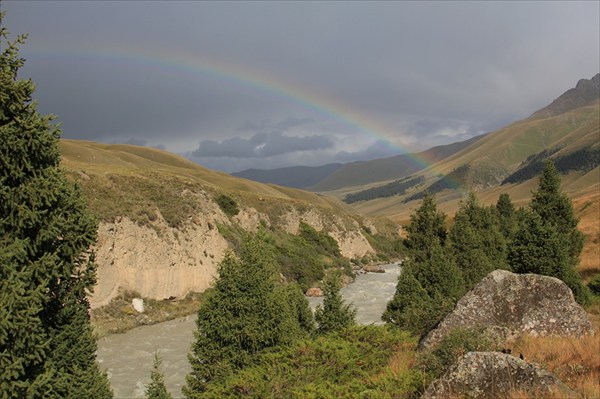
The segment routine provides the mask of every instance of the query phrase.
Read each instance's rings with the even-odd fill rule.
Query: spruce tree
[[[461,271],[457,266],[449,247],[445,245],[447,233],[444,223],[445,215],[437,210],[437,206],[433,197],[427,193],[422,203],[411,217],[411,223],[406,229],[408,235],[406,240],[407,258],[403,263],[401,272],[394,296],[388,304],[382,320],[418,335],[423,335],[452,309],[456,302],[464,292],[464,284]]]
[[[514,271],[522,273],[536,273],[556,277],[564,281],[571,289],[577,301],[584,306],[590,302],[591,295],[589,290],[582,282],[576,270],[583,243],[583,234],[576,229],[578,221],[574,214],[572,204],[568,197],[560,191],[560,176],[551,160],[547,160],[540,178],[538,190],[534,194],[530,207],[509,249],[508,260],[510,265]]]
[[[419,208],[410,216],[410,223],[406,228],[407,238],[404,242],[411,258],[418,262],[429,257],[432,248],[439,246],[445,246],[447,234],[445,223],[445,215],[438,211],[434,196],[425,191],[425,195]]]
[[[197,327],[194,344],[188,357],[193,370],[186,378],[186,385],[183,390],[187,398],[199,398],[210,384],[221,382],[238,370],[253,364],[262,351],[287,344],[298,338],[303,329],[299,324],[297,313],[291,311],[292,307],[280,301],[285,297],[278,285],[273,258],[272,248],[263,232],[259,232],[256,236],[247,236],[243,240],[239,258],[229,253],[220,264],[218,268],[219,277],[205,302],[198,311]]]
[[[164,379],[164,375],[160,370],[160,368],[162,361],[158,353],[155,353],[155,356],[153,364],[153,368],[151,372],[151,382],[146,388],[146,393],[147,399],[172,399],[171,394],[167,390]]]
[[[108,398],[112,395],[106,376],[100,373],[95,357],[96,344],[92,336],[88,313],[89,305],[86,295],[94,286],[96,269],[89,249],[96,237],[96,221],[87,213],[85,203],[78,188],[68,181],[59,167],[59,128],[51,123],[54,117],[40,115],[32,98],[34,87],[32,80],[18,79],[18,73],[25,61],[19,57],[18,46],[24,42],[24,35],[10,42],[6,30],[1,23],[5,14],[0,14],[0,267],[0,398]]]
[[[408,331],[417,336],[422,336],[435,324],[436,318],[433,301],[427,292],[413,275],[411,268],[404,266],[398,280],[395,295],[387,305],[382,317],[383,321],[402,329]]]
[[[470,192],[467,198],[459,204],[459,209],[454,218],[454,222],[449,234],[450,246],[458,267],[461,269],[464,281],[467,289],[471,288],[490,272],[497,269],[507,269],[506,255],[507,253],[506,240],[501,231],[496,212],[490,208],[480,205],[474,193]]]
[[[315,312],[315,319],[318,325],[317,330],[317,334],[325,334],[340,331],[355,324],[356,309],[350,304],[345,304],[340,293],[341,285],[340,281],[342,277],[337,273],[331,273],[325,279],[323,306],[319,305]]]
[[[518,215],[511,200],[509,195],[506,193],[502,193],[499,197],[495,207],[496,212],[500,226],[500,230],[507,241],[511,241],[518,228]]]
[[[571,266],[575,268],[579,262],[579,257],[583,248],[584,236],[577,228],[578,220],[574,213],[572,202],[560,189],[560,175],[556,169],[553,161],[549,159],[545,162],[545,166],[540,177],[538,189],[534,194],[530,206],[531,210],[539,215],[544,222],[553,225],[566,241],[567,240]]]
[[[298,329],[296,333],[290,334],[292,339],[299,338],[304,338],[309,336],[315,332],[315,320],[309,303],[299,285],[295,283],[291,283],[285,285],[278,290],[281,294],[280,305],[289,311],[289,317],[285,319],[290,324],[289,328],[292,333],[294,329]]]

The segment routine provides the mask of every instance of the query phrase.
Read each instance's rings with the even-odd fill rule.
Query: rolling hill
[[[316,167],[304,166],[299,166],[271,169],[272,170],[252,169],[248,169],[240,172],[232,173],[233,176],[245,178],[259,182],[275,184],[295,188],[304,188],[312,186],[318,183],[344,165],[340,163],[334,163]]]
[[[419,194],[425,190],[442,193],[444,198],[456,197],[466,190],[484,191],[503,185],[503,189],[510,189],[512,185],[524,184],[530,179],[536,176],[535,170],[545,158],[552,158],[563,171],[577,173],[581,175],[594,172],[598,165],[598,156],[600,148],[600,107],[598,83],[600,79],[600,74],[591,79],[579,81],[576,87],[567,91],[548,106],[526,118],[484,136],[427,168],[412,174],[413,178],[419,177],[422,183],[398,196],[382,199],[377,199],[354,205],[358,210],[386,214],[393,208],[403,208],[405,204],[420,198]],[[352,190],[354,194],[368,189],[372,190],[384,184],[363,187]],[[349,190],[331,192],[341,198],[348,194]]]
[[[151,148],[126,145],[112,145],[63,139],[60,144],[62,158],[61,165],[68,177],[79,184],[91,210],[99,220],[98,238],[95,253],[98,266],[98,282],[91,300],[92,307],[97,308],[109,304],[112,300],[133,295],[156,300],[173,297],[180,298],[191,292],[201,292],[211,286],[218,265],[228,250],[236,250],[244,234],[257,231],[261,226],[269,231],[276,249],[277,263],[284,278],[296,281],[305,289],[321,278],[326,267],[341,267],[350,274],[352,260],[355,264],[398,256],[393,243],[398,239],[397,226],[387,219],[364,218],[350,207],[335,198],[281,186],[263,184],[207,169],[174,154]]]
[[[401,224],[407,223],[412,212],[419,204],[420,194],[425,190],[435,191],[440,209],[451,217],[457,210],[461,199],[468,190],[474,190],[483,204],[494,204],[501,193],[508,193],[516,206],[526,206],[537,187],[537,174],[531,171],[546,158],[552,158],[559,169],[563,170],[562,189],[571,198],[580,221],[579,227],[587,237],[580,269],[583,275],[600,272],[600,224],[600,132],[600,74],[590,79],[580,80],[575,88],[568,90],[549,105],[527,118],[490,133],[470,145],[423,170],[413,174],[404,181],[414,179],[420,183],[398,195],[351,203],[353,208],[365,215],[384,215]],[[329,192],[343,199],[348,195],[371,191],[391,184],[387,183]],[[520,174],[524,176],[511,182],[508,178]]]
[[[403,154],[390,157],[366,161],[351,162],[344,164],[329,164],[315,167],[301,166],[278,168],[269,170],[249,169],[231,175],[249,179],[260,182],[277,184],[284,186],[304,189],[317,192],[323,192],[335,190],[342,188],[368,184],[405,177],[423,168],[423,164],[414,160],[420,158],[438,161],[455,153],[481,138],[481,135],[468,140],[434,147],[417,154]]]

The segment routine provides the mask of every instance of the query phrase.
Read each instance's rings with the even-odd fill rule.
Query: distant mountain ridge
[[[576,87],[568,90],[547,106],[536,112],[531,116],[546,117],[556,116],[565,112],[573,110],[593,103],[600,98],[600,72],[590,79],[582,79],[578,81]]]
[[[477,136],[467,140],[434,147],[419,153],[411,153],[373,160],[353,162],[344,164],[334,163],[316,167],[300,166],[271,169],[272,170],[248,169],[231,175],[264,183],[270,183],[295,188],[300,188],[318,192],[329,191],[341,188],[374,183],[403,178],[422,169],[424,165],[416,159],[425,159],[429,162],[439,161],[460,151],[478,140],[484,136]]]
[[[417,159],[423,159],[430,163],[440,161],[461,151],[484,137],[486,135],[480,135],[461,142],[457,142],[445,145],[440,145],[418,153],[403,154],[391,157],[379,159],[349,163],[340,168],[317,184],[307,188],[312,191],[323,192],[336,190],[345,187],[350,187],[370,184],[374,183],[400,179],[408,176],[421,170],[428,165],[424,165]]]
[[[497,200],[499,193],[507,192],[516,203],[524,204],[529,201],[539,170],[545,159],[552,159],[565,177],[563,185],[571,198],[588,198],[596,202],[600,193],[600,94],[600,73],[591,78],[578,80],[577,86],[566,91],[547,106],[534,113],[529,117],[515,122],[488,134],[461,151],[449,156],[425,169],[411,175],[412,180],[421,177],[425,182],[407,190],[400,195],[370,199],[352,203],[352,207],[368,215],[385,215],[397,221],[406,221],[412,209],[425,190],[436,193],[439,205],[447,211],[454,212],[465,191],[474,190],[486,204]],[[363,192],[373,192],[386,187],[382,185],[371,185],[334,192],[340,199]]]
[[[232,173],[233,176],[240,177],[259,182],[275,184],[295,188],[304,188],[315,185],[344,165],[341,163],[332,163],[321,166],[314,167],[306,166],[298,166],[279,168],[269,170],[259,169],[249,169],[234,173]]]

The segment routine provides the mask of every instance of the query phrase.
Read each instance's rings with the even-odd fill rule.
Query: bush
[[[236,202],[234,199],[224,194],[220,194],[215,198],[215,202],[218,204],[220,208],[227,216],[231,217],[237,215],[240,211]]]
[[[213,385],[204,394],[204,398],[238,398],[242,397],[257,398],[382,398],[414,397],[421,386],[421,376],[419,370],[407,368],[397,372],[390,371],[389,363],[401,351],[408,355],[414,350],[414,342],[405,334],[395,329],[373,326],[356,326],[338,333],[322,336],[312,340],[301,341],[294,345],[265,353],[256,365],[245,369],[232,376],[222,383]]]
[[[419,368],[425,372],[429,380],[433,380],[439,377],[446,371],[448,367],[455,363],[459,357],[468,352],[473,351],[485,351],[495,349],[493,341],[485,335],[484,331],[480,329],[455,329],[448,335],[434,348],[430,351],[425,352],[420,355],[418,362]]]
[[[593,278],[592,278],[588,285],[589,288],[594,295],[600,296],[600,274],[598,274]]]

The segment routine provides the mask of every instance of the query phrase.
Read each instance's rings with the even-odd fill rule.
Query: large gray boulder
[[[579,336],[594,333],[593,327],[586,312],[575,302],[572,292],[560,279],[534,274],[516,274],[503,270],[496,270],[489,274],[460,300],[453,311],[445,317],[439,325],[422,339],[419,345],[419,349],[427,349],[435,346],[452,330],[458,328],[483,328],[499,341],[509,341],[524,333],[539,335]]]
[[[440,378],[434,381],[423,394],[421,399],[445,399],[466,397],[471,398],[486,399],[507,398],[513,392],[525,393],[532,397],[541,398],[548,397],[573,398],[577,396],[575,392],[570,389],[554,375],[538,367],[513,356],[498,352],[469,352],[462,357]]]

